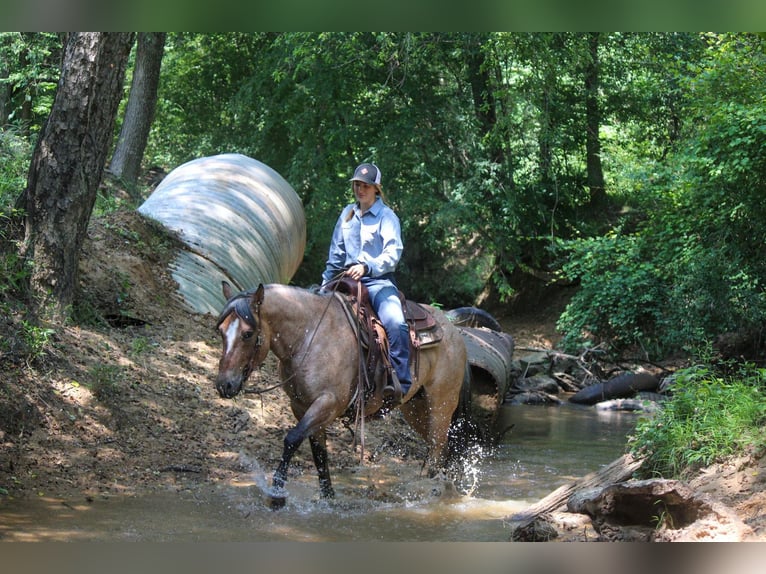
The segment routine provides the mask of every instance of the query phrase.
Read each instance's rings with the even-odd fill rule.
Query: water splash
[[[467,496],[471,496],[475,492],[479,485],[482,474],[482,469],[481,462],[493,454],[490,449],[479,444],[474,444],[467,448],[461,461],[460,478],[458,488],[462,492]]]

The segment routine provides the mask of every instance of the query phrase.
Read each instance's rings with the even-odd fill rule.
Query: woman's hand
[[[366,265],[359,263],[351,266],[346,270],[345,275],[350,277],[353,279],[358,280],[362,278],[366,273]]]

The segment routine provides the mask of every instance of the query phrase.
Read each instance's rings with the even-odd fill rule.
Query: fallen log
[[[635,459],[629,452],[598,471],[589,474],[574,482],[563,485],[536,503],[526,509],[506,519],[511,522],[524,522],[533,520],[541,514],[556,511],[565,507],[569,498],[576,493],[625,481],[630,478],[641,465],[644,459]]]
[[[580,404],[592,405],[605,400],[634,397],[636,393],[644,391],[656,392],[659,385],[659,379],[654,375],[647,373],[624,373],[605,382],[593,384],[585,387],[569,398],[569,402]]]

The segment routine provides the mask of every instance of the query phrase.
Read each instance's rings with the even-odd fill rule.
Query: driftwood
[[[624,481],[630,478],[641,465],[644,460],[635,458],[630,454],[625,454],[600,470],[589,474],[578,480],[560,487],[536,503],[524,510],[508,518],[510,522],[530,521],[542,514],[555,511],[566,506],[568,499],[573,495],[579,492]]]

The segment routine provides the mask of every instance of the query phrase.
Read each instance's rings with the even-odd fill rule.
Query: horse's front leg
[[[325,432],[324,427],[336,419],[339,414],[335,397],[329,393],[325,393],[316,399],[301,417],[299,423],[285,435],[282,457],[273,477],[273,491],[270,495],[272,509],[282,508],[286,502],[286,494],[283,490],[287,480],[287,471],[292,457],[307,436],[309,437],[314,460],[319,476],[320,492],[323,497],[334,497],[328,466]],[[295,405],[293,409],[296,412]]]
[[[269,494],[271,509],[278,509],[284,507],[286,500],[286,494],[284,489],[287,479],[287,471],[291,460],[293,456],[302,443],[305,437],[305,433],[300,422],[297,426],[289,430],[284,439],[282,456],[279,464],[274,474],[272,484],[272,492]]]
[[[322,430],[311,436],[309,438],[313,459],[318,473],[320,490],[320,495],[324,498],[334,498],[335,494],[332,484],[328,466],[328,454],[326,446],[326,434],[323,428]]]

